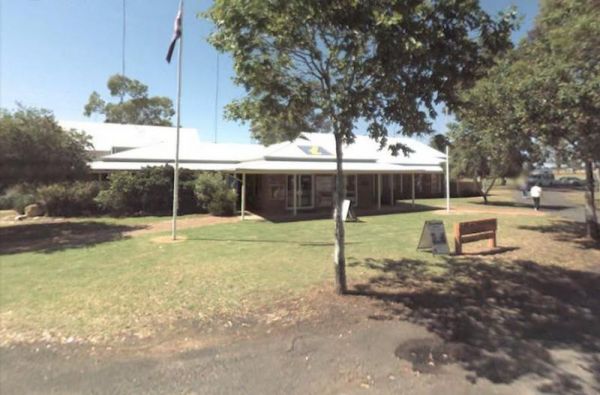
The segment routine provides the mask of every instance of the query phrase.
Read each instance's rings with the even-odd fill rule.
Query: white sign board
[[[357,218],[351,206],[351,201],[347,199],[343,201],[342,208],[342,219],[345,221],[357,221]]]
[[[432,254],[450,254],[443,221],[435,220],[430,221],[426,221],[423,228],[417,249],[431,249]]]

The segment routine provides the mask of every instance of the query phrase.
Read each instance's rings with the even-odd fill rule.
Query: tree
[[[51,112],[42,109],[28,108],[21,106],[13,112],[0,111],[0,182],[0,188],[19,183],[47,183],[81,178],[87,171],[88,155],[86,149],[91,147],[89,137],[82,133],[63,130],[56,122]]]
[[[508,55],[502,59],[471,87],[460,94],[461,104],[456,113],[458,124],[449,125],[450,129],[449,136],[453,149],[452,161],[453,173],[457,176],[470,177],[475,181],[486,205],[489,193],[499,177],[504,182],[505,178],[517,176],[522,172],[524,163],[539,163],[545,150],[536,142],[532,133],[524,129],[520,120],[520,109],[512,99],[512,85],[505,84],[504,73],[511,67],[513,55]]]
[[[497,138],[494,134],[487,133],[485,129],[474,129],[463,124],[454,123],[448,125],[449,129],[448,136],[452,146],[451,164],[453,175],[457,177],[468,177],[474,179],[486,205],[488,201],[489,193],[499,178],[511,177],[519,174],[525,158],[522,150],[516,145]]]
[[[600,160],[600,3],[593,0],[571,0],[565,1],[545,0],[542,4],[535,28],[529,40],[523,43],[520,53],[519,63],[524,72],[525,78],[519,88],[519,95],[523,104],[525,123],[530,129],[536,130],[540,139],[553,146],[566,143],[569,151],[574,152],[576,159],[583,161],[585,165],[587,185],[586,204],[586,220],[588,236],[600,241],[600,234],[595,205],[594,164]],[[526,68],[525,64],[530,64],[530,68]]]
[[[587,184],[586,211],[586,220],[588,236],[600,240],[595,204],[593,168],[595,163],[600,162],[600,66],[600,3],[592,0],[546,0],[541,3],[540,13],[536,20],[535,28],[510,56],[491,70],[486,78],[482,79],[478,84],[489,88],[487,92],[466,93],[477,98],[464,108],[470,108],[468,113],[463,115],[464,119],[476,118],[487,119],[487,123],[501,129],[509,125],[521,131],[520,140],[527,139],[542,152],[546,146],[558,150],[568,159],[585,164]],[[472,103],[486,103],[480,107]],[[501,95],[501,101],[492,99]]]
[[[431,147],[441,152],[445,152],[446,147],[450,145],[450,142],[448,138],[445,134],[438,133],[438,134],[433,135],[430,139],[429,143],[430,147]]]
[[[341,211],[345,190],[342,163],[344,145],[354,143],[356,122],[365,121],[369,136],[386,146],[388,133],[396,132],[406,134],[431,131],[429,117],[435,117],[434,105],[444,101],[451,110],[456,102],[457,87],[466,86],[493,62],[494,55],[509,46],[509,34],[513,26],[514,14],[507,14],[496,21],[480,9],[477,2],[374,0],[365,1],[345,0],[277,0],[273,1],[217,0],[205,15],[215,23],[216,30],[209,40],[218,50],[228,52],[233,56],[236,75],[234,81],[246,89],[246,97],[228,105],[228,117],[250,122],[252,135],[260,141],[290,139],[303,132],[315,132],[315,120],[326,119],[336,145],[335,224],[335,251],[334,258],[337,293],[346,293],[344,227]],[[394,145],[390,148],[395,154],[406,147]]]
[[[88,117],[95,113],[102,114],[105,116],[105,122],[114,123],[123,123],[143,125],[172,126],[171,118],[174,114],[173,104],[170,98],[159,96],[148,97],[148,87],[137,80],[131,79],[125,76],[117,74],[110,77],[107,84],[110,94],[114,98],[119,98],[119,102],[115,103],[108,103],[103,100],[99,93],[95,91],[91,94],[84,108],[84,115]]]

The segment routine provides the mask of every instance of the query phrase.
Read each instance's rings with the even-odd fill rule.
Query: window
[[[296,208],[310,208],[314,207],[313,196],[313,188],[314,180],[312,175],[300,174],[302,175],[287,175],[287,183],[286,206],[293,209],[294,205],[293,195],[294,193],[294,179],[296,179],[297,183],[296,191],[297,195]]]
[[[317,207],[332,207],[333,205],[334,176],[326,175],[315,175],[315,202]]]

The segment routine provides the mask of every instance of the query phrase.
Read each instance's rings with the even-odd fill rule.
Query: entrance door
[[[292,209],[294,205],[293,197],[294,189],[294,179],[297,183],[296,192],[297,199],[296,203],[298,209],[308,209],[314,207],[314,179],[313,175],[303,174],[298,175],[287,175],[287,184],[286,205],[288,209]]]

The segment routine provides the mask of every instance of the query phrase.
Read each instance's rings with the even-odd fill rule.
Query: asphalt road
[[[342,331],[303,331],[271,336],[219,347],[189,350],[171,355],[142,355],[96,358],[74,351],[69,355],[68,351],[3,350],[2,394],[73,394],[77,393],[116,394],[144,393],[152,394],[368,394],[534,394],[540,383],[527,378],[508,384],[493,383],[486,379],[475,380],[457,364],[429,367],[425,373],[414,370],[411,362],[396,357],[394,350],[401,346],[422,343],[429,345],[441,342],[422,328],[399,322],[381,321],[365,321],[346,328]]]
[[[581,203],[575,203],[569,200],[564,196],[564,192],[569,192],[569,189],[562,189],[544,188],[541,203],[541,211],[546,212],[550,212],[567,220],[579,222],[585,222],[585,214],[583,196]],[[520,191],[515,191],[514,196],[515,202],[531,206],[533,210],[533,203],[531,198],[523,198]]]

